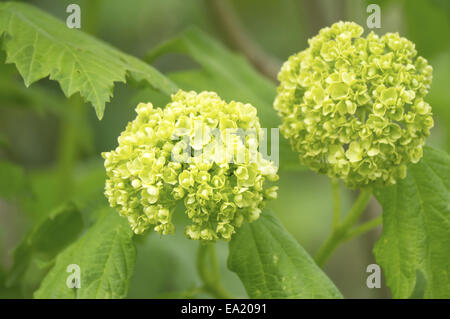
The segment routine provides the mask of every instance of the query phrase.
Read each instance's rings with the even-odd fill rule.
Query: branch
[[[340,200],[339,187],[339,183],[338,179],[333,178],[331,180],[333,196],[333,231],[335,231],[339,225],[340,221]]]
[[[301,2],[304,8],[304,10],[307,16],[308,22],[308,33],[309,37],[313,37],[317,34],[319,30],[328,24],[328,20],[321,5],[320,1],[316,0],[302,0]]]
[[[347,232],[343,238],[344,241],[346,241],[365,233],[381,225],[382,225],[382,217],[381,215],[360,225]]]
[[[244,54],[254,66],[257,70],[270,79],[276,82],[278,72],[280,68],[281,64],[277,59],[264,51],[258,43],[253,40],[244,27],[233,9],[227,0],[205,0],[205,4],[211,13],[214,21],[225,36],[230,45]]]
[[[217,263],[215,249],[215,243],[207,243],[207,244],[200,242],[199,245],[196,264],[198,273],[204,285],[201,289],[209,293],[213,296],[220,299],[234,299],[222,286],[220,280],[220,272]],[[208,261],[208,254],[209,256],[209,264]]]
[[[354,225],[358,220],[362,214],[365,210],[372,194],[372,188],[365,188],[361,190],[357,199],[350,211],[349,211],[341,224],[334,228],[330,236],[326,241],[319,249],[315,257],[316,263],[322,268],[326,262],[334,251],[338,246],[344,239],[347,233]]]

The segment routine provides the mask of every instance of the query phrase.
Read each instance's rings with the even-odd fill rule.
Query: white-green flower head
[[[175,231],[172,219],[177,202],[182,201],[187,215],[192,223],[185,228],[185,235],[191,239],[210,241],[221,239],[228,241],[236,230],[246,221],[251,222],[257,219],[267,200],[277,198],[276,186],[268,186],[267,180],[274,181],[278,178],[276,164],[264,158],[259,151],[256,140],[261,138],[262,132],[256,110],[252,105],[235,102],[226,103],[217,94],[210,92],[195,93],[180,91],[172,96],[172,101],[163,109],[153,107],[151,103],[138,105],[136,109],[137,115],[136,119],[129,123],[118,139],[119,145],[115,150],[103,154],[107,176],[105,193],[111,206],[117,208],[121,215],[126,216],[135,233],[141,233],[151,227],[160,234],[169,234]],[[242,137],[237,134],[239,129],[252,130],[257,133]],[[252,150],[256,150],[256,154],[252,155]]]
[[[282,134],[289,138],[292,146],[299,154],[302,162],[315,171],[326,174],[331,177],[343,179],[348,186],[353,187],[381,184],[394,184],[398,178],[406,177],[406,164],[419,161],[422,156],[422,148],[433,124],[431,108],[424,100],[431,84],[432,76],[432,68],[423,57],[418,56],[413,43],[395,33],[388,33],[381,37],[372,32],[366,37],[362,37],[363,28],[352,22],[340,22],[321,30],[317,36],[309,40],[309,48],[290,57],[284,64],[278,76],[280,84],[275,102],[275,106],[283,120],[281,127]]]

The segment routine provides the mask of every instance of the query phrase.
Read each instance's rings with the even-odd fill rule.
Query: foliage
[[[126,297],[135,262],[135,248],[132,238],[132,233],[126,222],[107,208],[96,223],[80,238],[56,257],[55,265],[50,271],[35,294],[35,298],[122,298]],[[69,288],[66,284],[68,275],[66,269],[71,264],[77,264],[85,275],[81,276],[80,289]]]
[[[243,226],[233,238],[230,244],[230,254],[228,260],[228,265],[230,269],[238,274],[251,298],[342,298],[341,294],[326,275],[317,267],[312,259],[282,226],[272,213],[265,210],[259,220]]]
[[[33,258],[37,258],[43,262],[50,261],[64,248],[73,241],[74,241],[83,229],[83,223],[81,215],[78,209],[72,204],[66,204],[52,212],[43,220],[36,225],[25,237],[21,243],[14,251],[14,264],[7,277],[6,284],[8,286],[20,285],[20,280],[31,267]]]
[[[0,297],[50,298],[203,297],[229,298],[247,295],[252,298],[342,298],[347,295],[336,279],[336,269],[322,268],[340,244],[374,229],[382,223],[383,231],[373,250],[375,261],[380,264],[393,298],[450,298],[450,212],[449,207],[450,159],[447,153],[424,144],[434,120],[436,124],[429,144],[448,146],[448,91],[446,87],[449,41],[428,35],[447,31],[448,6],[437,0],[406,6],[405,28],[413,43],[395,34],[361,36],[361,27],[342,22],[320,32],[301,53],[293,55],[281,68],[279,89],[252,66],[249,51],[232,52],[211,35],[191,27],[150,50],[141,61],[84,32],[67,28],[65,24],[37,7],[19,2],[0,2],[0,61],[10,65],[0,65],[0,128],[7,123],[15,129],[0,135],[0,244],[12,239],[17,245],[9,268],[3,266],[3,250],[0,261]],[[275,128],[280,126],[287,138],[279,137],[280,190],[266,182],[278,179],[276,167],[258,154],[258,162],[206,164],[198,161],[178,165],[168,161],[170,152],[183,144],[171,139],[176,127],[187,129],[187,137],[194,150],[211,142],[203,133],[204,129]],[[327,225],[328,220],[319,220],[305,201],[327,203],[323,194],[287,201],[283,188],[304,185],[319,176],[307,175],[295,150],[309,168],[330,175],[333,198],[332,231],[313,259],[309,252],[317,247],[298,240],[292,231],[301,225],[280,220],[284,209],[273,212],[264,207],[267,198],[285,202],[284,207],[298,206],[298,215]],[[17,125],[11,114],[34,114],[37,110],[50,132],[58,132],[59,143],[50,151],[57,154],[40,166],[19,152],[30,154],[42,147],[27,141],[36,118],[21,118]],[[103,117],[106,103],[112,103],[107,112],[122,124],[131,121],[119,137],[117,149],[104,154],[106,170],[101,163],[98,136],[92,132],[108,131],[108,141],[116,138],[119,133],[86,114],[80,97],[94,107],[98,120]],[[383,215],[363,222],[363,215],[373,202],[372,193],[381,206]],[[68,287],[73,265],[80,267],[80,288]],[[123,32],[135,45],[135,53],[147,50],[147,41],[135,41],[137,34]],[[247,153],[258,139],[235,140],[237,148]],[[432,21],[425,29],[413,23],[422,12]],[[129,96],[133,94],[142,100],[132,119]],[[146,230],[153,228],[162,235],[172,233],[175,227],[184,229],[189,241],[181,232],[161,238]],[[341,188],[337,177],[349,186],[360,187],[358,196]],[[435,79],[431,87],[431,67],[417,53],[426,57],[435,68]],[[152,4],[153,8],[175,5],[167,1]],[[343,206],[350,208],[347,214],[340,214]],[[164,75],[149,63],[167,71]],[[290,175],[294,183],[282,183]],[[328,25],[324,16],[317,24]],[[299,46],[306,47],[306,35]],[[194,118],[200,121],[200,130],[195,124]],[[347,67],[343,54],[351,61]],[[246,3],[235,3],[242,9]],[[382,5],[395,5],[387,0]]]
[[[173,92],[176,88],[173,84],[152,67],[129,55],[125,54],[98,40],[75,29],[69,29],[63,23],[49,15],[27,4],[9,2],[0,4],[0,35],[4,37],[3,44],[7,54],[6,63],[14,63],[22,76],[26,86],[48,76],[53,80],[58,81],[65,95],[69,97],[77,92],[94,106],[99,120],[103,117],[105,106],[112,96],[113,82],[125,82],[128,75],[137,81],[144,81],[149,85],[165,93]]]
[[[407,178],[398,182],[398,184],[377,190],[375,194],[383,208],[383,232],[374,249],[375,257],[384,269],[388,283],[395,298],[406,298],[410,297],[418,281],[417,275],[418,271],[424,275],[426,282],[425,290],[421,292],[420,297],[435,298],[450,298],[450,276],[447,268],[450,263],[450,256],[447,249],[450,245],[449,227],[450,223],[450,198],[449,194],[450,178],[450,158],[446,153],[426,147],[423,160],[418,163],[409,166]]]

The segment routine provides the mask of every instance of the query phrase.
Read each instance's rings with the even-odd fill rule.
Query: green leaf
[[[24,194],[29,190],[28,187],[29,186],[27,180],[24,170],[19,166],[10,162],[4,161],[0,161],[0,198],[11,200],[12,199],[16,199],[20,196]]]
[[[187,54],[202,66],[203,70],[192,70],[173,73],[170,77],[183,89],[199,91],[207,90],[216,92],[225,100],[234,100],[253,104],[258,110],[258,115],[263,128],[277,128],[281,120],[272,105],[276,95],[276,85],[260,74],[248,63],[246,59],[229,51],[220,43],[198,29],[192,28],[187,30],[177,37],[161,45],[147,54],[146,60],[151,62],[162,55],[169,53],[178,53]],[[300,166],[297,154],[292,151],[287,140],[280,136],[280,169],[291,170],[298,170]]]
[[[285,229],[271,213],[264,211],[257,221],[243,225],[233,237],[229,246],[228,268],[239,276],[245,287],[250,298],[342,298],[340,292],[306,252]]]
[[[104,298],[123,298],[127,296],[130,281],[134,267],[136,255],[136,250],[132,239],[133,234],[126,220],[118,215],[116,211],[109,209],[104,209],[102,217],[80,238],[57,256],[55,265],[44,279],[40,287],[35,294],[35,298],[77,298],[81,299]],[[70,288],[65,284],[70,273],[67,272],[67,267],[73,263],[80,267],[81,285],[80,289]]]
[[[58,81],[65,95],[69,97],[78,91],[83,98],[94,106],[99,120],[103,116],[105,105],[112,98],[114,82],[126,82],[126,76],[128,75],[138,82],[142,81],[159,91],[169,94],[176,91],[176,86],[151,66],[129,55],[123,53],[103,42],[75,29],[69,29],[64,23],[44,12],[30,5],[14,2],[0,3],[0,36],[4,34],[3,47],[7,54],[6,63],[14,63],[22,76],[27,86],[45,77]]]
[[[391,290],[394,298],[407,298],[411,296],[418,282],[417,275],[419,270],[424,276],[426,281],[425,298],[450,298],[450,198],[449,194],[450,180],[450,158],[446,153],[425,146],[423,159],[419,163],[409,166],[406,179],[398,181],[396,185],[378,189],[374,193],[383,208],[383,232],[374,249],[374,253],[377,261],[383,268],[387,283]]]
[[[80,211],[72,204],[66,204],[53,211],[49,214],[32,229],[25,237],[18,247],[14,251],[14,264],[7,278],[7,285],[12,286],[16,284],[27,270],[33,257],[39,255],[39,258],[49,260],[55,256],[60,251],[76,239],[83,229],[83,223]]]
[[[50,255],[54,255],[69,244],[78,237],[83,228],[83,222],[81,214],[75,205],[71,204],[67,204],[52,213],[40,223],[35,228],[29,235],[27,239],[28,244],[36,251]]]

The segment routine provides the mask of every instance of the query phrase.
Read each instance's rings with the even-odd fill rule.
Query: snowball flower
[[[136,109],[137,115],[136,119],[129,123],[118,139],[119,146],[114,150],[103,154],[107,176],[105,194],[111,206],[116,207],[121,215],[126,216],[135,233],[141,233],[151,227],[160,234],[170,234],[176,230],[172,221],[175,208],[178,202],[183,202],[186,214],[192,223],[185,228],[185,235],[190,239],[213,241],[220,239],[229,240],[234,232],[246,221],[257,220],[266,200],[276,198],[276,186],[267,187],[266,180],[274,181],[278,178],[276,166],[262,156],[258,148],[258,143],[263,134],[255,108],[249,104],[235,102],[225,103],[217,94],[209,92],[196,93],[180,91],[172,96],[172,101],[163,109],[153,107],[151,103],[138,105]],[[243,130],[255,133],[243,135],[238,134]]]
[[[362,37],[363,28],[354,23],[340,22],[321,30],[317,36],[309,40],[309,48],[290,57],[284,64],[278,76],[280,84],[274,106],[282,118],[281,133],[290,140],[292,147],[298,152],[302,162],[315,171],[326,174],[334,178],[342,178],[349,187],[394,184],[398,178],[406,177],[406,165],[410,162],[417,163],[422,156],[422,148],[433,124],[431,106],[423,100],[430,88],[432,77],[432,68],[423,57],[418,56],[413,43],[395,33],[388,33],[381,37],[372,32],[366,37]]]

